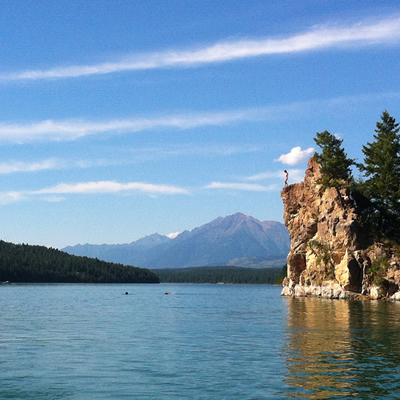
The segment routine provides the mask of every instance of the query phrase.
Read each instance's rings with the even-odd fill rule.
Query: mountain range
[[[89,244],[70,246],[61,249],[70,254],[97,258],[102,260],[153,269],[168,268],[178,268],[200,266],[220,266],[224,265],[260,268],[282,266],[286,263],[286,257],[290,247],[290,240],[288,231],[282,223],[275,221],[261,221],[241,213],[237,213],[226,217],[220,217],[191,231],[184,231],[174,238],[156,233],[142,238],[129,244],[109,244],[95,245]]]

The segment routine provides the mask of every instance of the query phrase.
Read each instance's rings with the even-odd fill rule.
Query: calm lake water
[[[400,303],[340,301],[303,298],[295,299],[279,297],[281,288],[264,285],[184,285],[172,284],[150,285],[0,285],[0,399],[274,399],[295,398],[318,399],[400,399]]]

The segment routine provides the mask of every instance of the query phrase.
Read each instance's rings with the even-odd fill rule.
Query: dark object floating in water
[[[126,292],[125,291],[125,295],[128,295],[130,293]]]
[[[168,295],[170,293],[167,291],[166,290],[165,295]]]

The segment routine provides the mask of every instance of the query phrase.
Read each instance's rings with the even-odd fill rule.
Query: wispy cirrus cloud
[[[266,186],[260,185],[260,184],[238,183],[229,183],[217,182],[213,182],[203,188],[208,189],[224,189],[244,191],[254,191],[258,192],[273,191],[278,189],[278,186],[274,184]]]
[[[261,180],[272,179],[281,178],[282,176],[282,171],[266,171],[268,172],[264,172],[246,177],[245,179],[249,181],[257,181]]]
[[[0,192],[0,204],[5,205],[3,204],[8,204],[15,203],[23,201],[27,199],[27,195],[23,192],[17,191],[9,191],[5,192]]]
[[[59,160],[55,159],[49,159],[35,162],[9,161],[0,163],[0,175],[22,172],[34,172],[46,170],[59,169],[61,166]]]
[[[201,48],[182,50],[172,50],[133,55],[118,61],[109,61],[97,64],[64,66],[40,70],[29,70],[0,74],[0,81],[11,81],[73,78],[133,71],[157,69],[191,67],[207,64],[227,62],[235,60],[269,55],[294,53],[352,46],[379,45],[383,43],[397,43],[400,38],[400,16],[396,16],[389,18],[384,18],[377,21],[363,21],[350,25],[318,25],[305,32],[300,33],[284,38],[243,39],[218,42],[212,45]]]
[[[283,183],[284,177],[284,172],[282,171],[266,171],[268,172],[264,172],[247,177],[246,180],[251,181],[259,181],[263,180],[280,179]],[[296,183],[301,182],[304,178],[304,170],[300,169],[288,169],[289,177],[289,182],[292,183]]]
[[[188,190],[184,188],[176,186],[161,184],[154,184],[142,182],[130,182],[124,183],[113,181],[95,181],[91,182],[83,182],[71,184],[61,183],[51,187],[30,191],[16,191],[0,192],[0,203],[3,204],[13,203],[39,197],[40,199],[51,202],[63,200],[65,196],[69,195],[114,194],[119,194],[140,193],[150,195],[172,195],[191,194]]]
[[[95,181],[93,182],[88,182],[69,184],[62,183],[52,187],[30,192],[32,194],[90,194],[109,193],[132,192],[139,192],[151,194],[189,194],[188,190],[175,186],[160,184],[155,184],[139,182],[134,182],[122,183],[114,181]]]
[[[152,116],[145,118],[133,118],[102,120],[98,121],[72,119],[68,120],[51,120],[23,122],[0,122],[0,142],[17,143],[25,143],[37,141],[72,141],[86,136],[105,135],[112,135],[145,132],[168,129],[181,130],[187,130],[201,127],[214,126],[223,126],[248,122],[275,121],[284,118],[298,118],[304,116],[309,116],[310,112],[322,112],[328,109],[331,113],[334,107],[345,106],[384,99],[400,97],[400,92],[393,92],[375,93],[324,99],[318,99],[301,102],[295,102],[286,104],[224,111],[196,112],[191,112],[179,114],[172,114],[161,116]],[[179,151],[188,153],[187,149],[170,149],[171,154]],[[230,151],[235,152],[235,148],[230,149],[224,148],[226,153]],[[215,146],[213,152],[221,151],[221,147],[218,151]]]
[[[91,159],[57,158],[53,158],[29,162],[25,161],[11,160],[0,163],[0,175],[4,175],[18,173],[27,173],[54,170],[83,169],[110,166],[116,166],[127,165],[139,162],[144,162],[167,157],[194,156],[206,157],[215,156],[228,156],[237,154],[258,152],[261,151],[261,147],[253,145],[227,145],[217,144],[211,145],[179,144],[173,145],[174,144],[161,147],[128,148],[124,147],[122,153],[119,148],[120,154],[119,158],[95,158]]]
[[[201,145],[194,143],[184,144],[176,143],[174,144],[168,144],[162,147],[156,146],[152,147],[134,148],[126,149],[126,152],[133,155],[136,161],[145,161],[163,158],[184,157],[191,157],[195,156],[204,157],[213,157],[230,156],[238,154],[243,154],[261,152],[263,147],[249,144],[243,144],[239,145],[233,144],[220,144],[216,143],[207,145]],[[133,160],[131,156],[129,160]]]
[[[51,170],[57,170],[79,168],[87,168],[117,165],[121,165],[124,161],[112,159],[97,159],[93,160],[89,159],[84,160],[76,159],[69,159],[52,158],[43,160],[30,162],[23,161],[11,160],[0,163],[0,175],[4,175],[16,173],[24,173],[37,172]]]
[[[226,155],[232,155],[240,153],[250,153],[257,152],[261,150],[261,146],[251,145],[234,145],[220,144],[200,145],[194,143],[190,144],[179,144],[171,145],[168,147],[160,147],[137,149],[134,151],[141,153],[145,152],[154,153],[160,153],[164,155],[173,155],[171,156],[180,155],[186,156],[203,155],[219,155],[217,156]]]
[[[0,123],[0,140],[17,143],[21,143],[40,140],[55,141],[68,141],[89,135],[108,134],[115,134],[129,132],[133,133],[137,132],[167,128],[173,128],[185,130],[202,126],[215,126],[254,119],[258,110],[235,110],[230,112],[191,113],[178,115],[173,115],[162,117],[125,119],[102,121],[72,120],[59,121],[51,120],[23,123]]]

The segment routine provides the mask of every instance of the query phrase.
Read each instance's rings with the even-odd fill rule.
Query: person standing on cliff
[[[284,186],[287,186],[288,185],[287,181],[288,183],[288,178],[289,174],[288,174],[287,170],[284,170],[285,175],[285,179]]]

